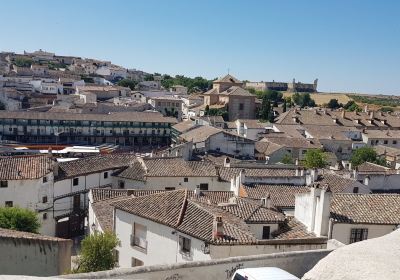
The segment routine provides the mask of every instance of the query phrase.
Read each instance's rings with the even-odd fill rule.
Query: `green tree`
[[[308,149],[306,153],[304,158],[303,163],[306,168],[324,168],[329,163],[326,161],[327,157],[326,155],[322,150],[318,149]]]
[[[363,110],[354,102],[356,101],[351,100],[347,102],[343,107],[345,110],[350,111],[354,111],[359,112]]]
[[[378,164],[386,167],[386,163],[384,159],[379,158],[376,152],[373,148],[365,146],[355,150],[352,154],[350,161],[353,167],[355,167],[365,162],[369,162]]]
[[[116,84],[119,86],[125,87],[129,87],[133,91],[138,83],[135,81],[131,79],[123,79],[121,80]]]
[[[144,81],[154,81],[154,76],[151,74],[147,74],[146,76],[145,74]]]
[[[328,108],[332,109],[336,109],[341,107],[341,103],[340,105],[337,99],[330,99],[330,100],[327,105]]]
[[[265,95],[264,94],[262,101],[262,103],[260,113],[260,118],[265,121],[271,119],[271,110],[272,112],[271,102],[269,98]],[[272,113],[273,115],[273,112]]]
[[[16,59],[15,57],[14,63],[16,66],[21,67],[30,67],[32,64],[32,59],[28,57],[17,57]]]
[[[113,269],[115,266],[115,257],[113,251],[118,244],[118,240],[115,234],[107,232],[103,233],[95,233],[86,237],[81,243],[81,250],[80,255],[76,262],[78,268],[73,272],[79,273],[100,271]]]
[[[285,154],[282,159],[281,162],[281,163],[286,164],[293,164],[294,162],[293,158],[288,154]]]
[[[303,93],[301,94],[296,92],[292,97],[292,99],[294,103],[302,108],[307,107],[314,107],[315,105],[315,101],[312,99],[310,94],[308,93]]]
[[[0,207],[0,228],[3,228],[27,232],[38,233],[40,226],[40,224],[36,213],[28,209],[21,208],[17,207]]]

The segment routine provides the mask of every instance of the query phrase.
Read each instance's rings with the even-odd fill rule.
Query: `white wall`
[[[120,241],[120,245],[116,248],[119,252],[119,267],[131,267],[131,261],[132,257],[143,261],[144,265],[166,264],[170,264],[189,261],[206,260],[211,259],[210,255],[204,254],[201,250],[202,241],[196,239],[175,231],[173,228],[153,222],[149,220],[136,216],[117,209],[115,211],[115,231]],[[130,245],[130,236],[132,233],[132,226],[135,222],[147,227],[146,240],[147,238],[147,253]],[[179,252],[179,247],[178,240],[180,234],[191,239],[191,253],[189,257],[186,257]]]
[[[254,142],[247,142],[251,140],[247,139],[246,138],[243,142],[243,138],[238,137],[225,133],[218,133],[209,137],[208,141],[206,141],[206,150],[219,150],[220,152],[232,155],[237,155],[254,157]],[[234,152],[238,149],[239,153]]]
[[[358,174],[357,176],[357,180],[363,180],[363,183],[367,185],[371,190],[399,190],[400,188],[400,174],[387,174],[389,175],[381,174]],[[367,180],[366,177],[370,177]]]
[[[364,224],[350,224],[338,223],[334,223],[332,229],[331,238],[343,243],[344,244],[350,244],[350,239],[351,229],[356,228],[368,228],[368,239],[380,237],[389,233],[396,229],[396,225],[386,225]]]
[[[12,201],[14,206],[16,206],[29,209],[38,213],[38,217],[41,223],[40,233],[47,235],[54,235],[54,223],[51,215],[53,211],[40,211],[52,207],[53,189],[53,174],[51,173],[46,174],[47,182],[43,183],[43,178],[27,180],[8,180],[8,188],[0,188],[0,207],[5,206],[5,201]],[[47,195],[47,203],[42,203],[42,198]],[[43,214],[47,212],[47,219],[43,219]]]

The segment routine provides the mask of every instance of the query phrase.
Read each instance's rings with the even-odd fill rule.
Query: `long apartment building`
[[[165,117],[157,112],[120,112],[105,114],[91,114],[57,113],[24,111],[12,112],[0,111],[0,139],[31,143],[75,143],[90,144],[113,143],[119,145],[135,146],[133,145],[166,144],[170,143],[170,127],[176,123],[176,119]]]

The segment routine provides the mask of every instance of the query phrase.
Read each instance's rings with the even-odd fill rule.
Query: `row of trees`
[[[365,162],[369,162],[384,166],[386,166],[386,162],[385,159],[379,157],[374,149],[370,147],[363,147],[354,151],[351,157],[350,162],[354,168]],[[326,153],[320,149],[311,149],[306,152],[304,159],[301,163],[307,168],[325,168],[328,164],[327,157],[328,159],[327,153]],[[282,158],[281,163],[286,164],[293,164],[294,162],[293,158],[287,154]]]
[[[162,76],[161,84],[164,88],[168,89],[173,86],[176,85],[180,85],[184,86],[188,88],[188,93],[203,92],[208,90],[212,88],[212,84],[213,80],[208,80],[204,78],[199,76],[194,78],[186,77],[182,75],[177,75],[174,77],[166,74]]]

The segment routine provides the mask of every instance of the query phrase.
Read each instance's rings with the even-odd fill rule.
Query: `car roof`
[[[236,273],[238,273],[244,276],[248,276],[258,280],[299,280],[299,278],[293,275],[288,272],[276,267],[260,267],[258,268],[246,268],[237,270]]]

